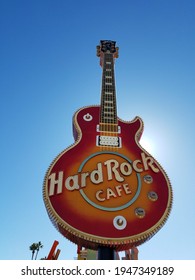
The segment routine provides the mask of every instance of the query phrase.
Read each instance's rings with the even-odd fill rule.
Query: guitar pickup
[[[103,125],[107,128],[105,130],[101,130],[100,127],[99,123],[96,128],[96,131],[99,132],[106,132],[106,131],[110,133],[121,133],[121,127],[119,126],[118,125],[117,130],[116,132],[113,128],[112,130],[112,124],[105,124]]]
[[[119,148],[122,147],[121,138],[122,137],[112,136],[98,135],[96,138],[96,146],[102,146],[117,147]]]

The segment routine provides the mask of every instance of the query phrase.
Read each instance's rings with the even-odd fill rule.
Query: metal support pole
[[[99,246],[98,249],[98,260],[114,260],[115,258],[115,252],[113,248],[103,246]]]

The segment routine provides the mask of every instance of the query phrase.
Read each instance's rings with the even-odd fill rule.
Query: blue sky
[[[165,226],[148,242],[139,247],[139,259],[195,259],[195,229],[194,206],[195,197],[194,168],[194,142],[195,138],[194,125],[195,116],[194,103],[195,82],[194,78],[195,58],[195,2],[191,0],[135,0],[107,1],[35,0],[0,0],[0,35],[1,39],[0,54],[0,87],[1,103],[0,118],[1,136],[0,140],[1,154],[1,195],[0,212],[1,218],[0,259],[30,259],[29,245],[40,240],[45,245],[38,257],[46,257],[54,240],[58,240],[62,251],[59,259],[73,259],[76,255],[76,246],[61,236],[52,225],[47,215],[42,197],[42,186],[45,173],[54,157],[73,142],[72,131],[72,117],[75,111],[81,107],[100,103],[101,70],[96,53],[96,47],[101,39],[116,40],[119,47],[119,58],[116,62],[116,77],[118,116],[125,120],[132,120],[137,114],[144,120],[145,128],[142,138],[151,153],[163,166],[170,178],[174,193],[174,202],[172,212]]]

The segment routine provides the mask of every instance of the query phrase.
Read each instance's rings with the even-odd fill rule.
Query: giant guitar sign
[[[172,191],[169,180],[165,172],[157,161],[138,143],[143,130],[143,121],[138,117],[129,122],[123,121],[117,117],[117,111],[114,70],[114,61],[119,55],[114,41],[101,41],[97,49],[97,54],[100,58],[100,64],[102,68],[102,79],[101,102],[100,106],[91,106],[82,108],[76,112],[73,118],[73,131],[75,143],[60,153],[54,160],[48,170],[45,177],[43,191],[44,202],[49,216],[53,223],[62,235],[77,244],[92,249],[96,249],[100,246],[108,246],[118,250],[124,250],[141,244],[152,237],[164,224],[170,212],[172,203]]]

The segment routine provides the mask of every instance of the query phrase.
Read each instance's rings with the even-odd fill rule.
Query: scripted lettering
[[[132,174],[133,170],[138,173],[151,169],[154,172],[158,174],[159,170],[155,163],[153,157],[145,155],[142,151],[141,155],[141,159],[132,161],[134,162],[123,161],[125,162],[120,163],[115,159],[110,159],[101,164],[101,162],[97,163],[97,168],[90,172],[81,172],[78,174],[72,175],[64,179],[64,186],[63,185],[63,178],[64,174],[62,170],[58,174],[52,173],[48,178],[50,182],[49,189],[49,196],[53,196],[55,194],[59,194],[63,192],[63,187],[64,187],[69,191],[73,191],[78,190],[87,186],[88,179],[92,183],[96,185],[104,182],[104,180],[110,181],[114,180],[121,183],[125,181],[125,178]],[[114,197],[116,193],[112,193],[108,188],[106,197],[108,198],[112,196]],[[101,197],[102,193],[101,190],[96,194],[96,198],[100,201],[104,198]],[[103,168],[106,168],[106,172],[103,174]],[[129,191],[124,187],[123,187],[126,192]],[[116,191],[119,196],[118,191],[116,186]],[[125,186],[125,184],[122,185]]]

